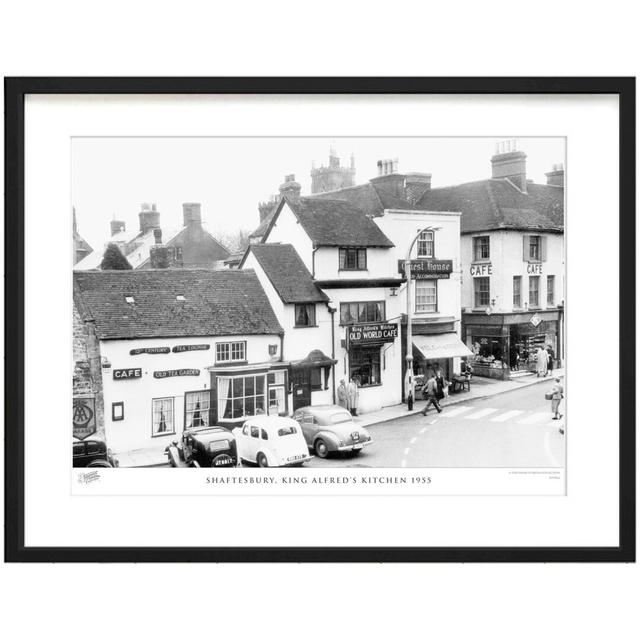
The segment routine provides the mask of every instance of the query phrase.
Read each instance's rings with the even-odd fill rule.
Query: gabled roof
[[[430,189],[419,199],[417,206],[424,210],[435,211],[454,211],[461,212],[461,232],[466,233],[490,230],[510,229],[527,230],[542,230],[562,232],[564,228],[564,188],[527,182],[527,193],[522,192],[506,179],[488,179],[454,186]]]
[[[325,302],[329,299],[316,285],[310,273],[294,247],[290,244],[251,244],[248,249],[255,257],[284,303]],[[245,257],[242,262],[244,265]]]
[[[349,202],[343,200],[321,199],[310,197],[305,197],[295,201],[283,198],[271,216],[262,237],[266,237],[280,214],[285,202],[287,203],[311,240],[314,246],[347,246],[370,247],[393,247],[394,245],[374,222],[360,209]]]
[[[74,298],[84,321],[94,321],[97,335],[102,340],[151,337],[214,336],[281,334],[282,330],[254,271],[224,270],[169,269],[163,270],[113,271],[74,271]],[[133,297],[133,302],[127,302],[125,296]],[[184,301],[177,300],[177,296],[184,296]]]

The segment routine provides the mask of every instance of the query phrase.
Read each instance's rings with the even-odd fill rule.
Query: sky
[[[351,153],[355,156],[356,184],[364,183],[377,174],[377,160],[398,158],[400,174],[413,171],[431,173],[433,188],[488,178],[491,174],[490,158],[495,152],[496,144],[507,138],[435,138],[431,137],[383,138],[372,137],[362,138],[273,138],[204,137],[192,138],[100,138],[85,137],[72,139],[72,203],[75,207],[79,233],[96,249],[102,247],[109,237],[109,221],[115,218],[125,221],[127,230],[139,228],[138,214],[142,203],[156,203],[163,231],[182,227],[182,202],[201,202],[203,224],[213,235],[232,232],[239,229],[252,230],[259,224],[258,203],[277,193],[285,175],[294,174],[302,187],[302,196],[310,194],[312,163],[328,165],[329,147],[334,146],[343,166],[349,165]],[[510,138],[516,140],[516,148],[527,153],[527,177],[537,182],[546,183],[544,173],[551,170],[552,165],[565,162],[565,138]]]

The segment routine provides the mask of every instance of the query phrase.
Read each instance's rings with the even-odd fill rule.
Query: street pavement
[[[541,467],[563,467],[565,459],[565,435],[559,434],[559,425],[564,429],[565,418],[560,421],[552,420],[551,403],[544,399],[545,388],[540,385],[533,385],[486,398],[479,398],[447,407],[443,401],[443,411],[439,415],[432,406],[426,416],[410,415],[368,427],[374,441],[359,456],[345,455],[323,459],[315,457],[304,466],[311,467]],[[559,409],[564,412],[564,401]]]

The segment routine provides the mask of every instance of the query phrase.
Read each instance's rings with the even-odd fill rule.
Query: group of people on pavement
[[[545,377],[548,375],[552,375],[553,371],[554,352],[550,344],[545,347],[538,347],[536,354],[536,365],[537,377]]]
[[[358,398],[359,398],[358,386],[354,378],[350,378],[349,384],[345,385],[345,380],[341,378],[337,391],[338,401],[339,405],[349,410],[353,417],[357,415]]]

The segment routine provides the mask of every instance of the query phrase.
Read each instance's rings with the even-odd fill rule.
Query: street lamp
[[[407,311],[407,329],[406,334],[407,338],[406,347],[406,363],[405,384],[407,391],[407,403],[409,412],[413,409],[413,390],[414,381],[413,377],[412,332],[412,308],[411,285],[411,252],[416,242],[422,234],[427,231],[437,231],[442,228],[429,226],[418,231],[409,246],[404,266],[405,270],[405,275],[407,283],[406,287]]]

